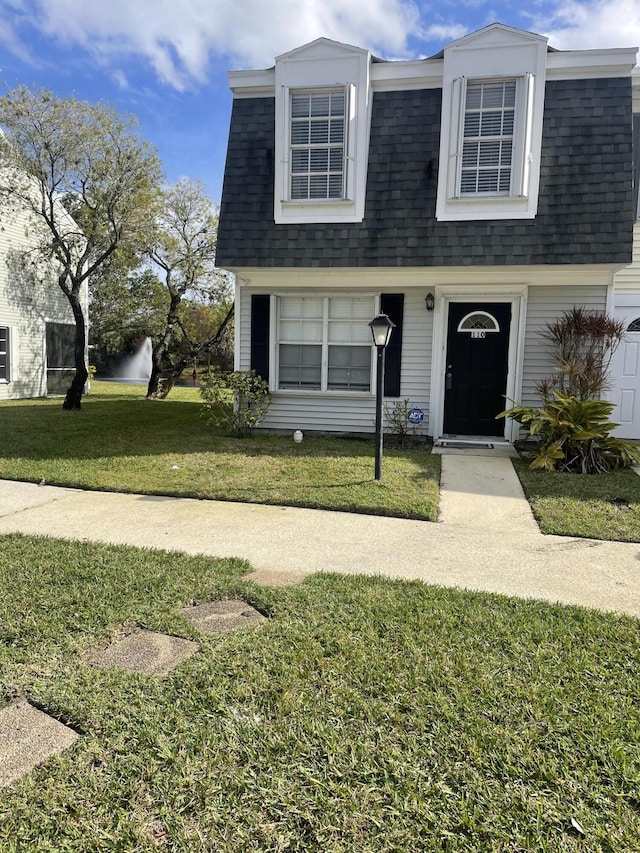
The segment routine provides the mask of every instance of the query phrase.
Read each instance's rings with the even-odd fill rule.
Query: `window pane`
[[[291,197],[293,200],[300,199],[305,199],[309,197],[309,186],[308,177],[306,176],[292,176],[291,183]]]
[[[370,390],[371,347],[335,346],[330,346],[329,354],[328,388],[332,390],[351,390],[366,391]]]
[[[75,326],[66,324],[54,323],[46,323],[46,350],[47,364],[48,368],[74,368],[75,361],[74,356]]]
[[[310,191],[308,196],[311,198],[328,198],[328,176],[324,175],[312,175],[309,182]]]
[[[482,114],[480,136],[497,136],[502,135],[502,123],[503,113],[501,112],[486,112]]]
[[[308,145],[310,140],[310,127],[308,122],[304,121],[296,121],[291,124],[291,145]]]
[[[334,116],[339,115],[343,116],[345,108],[345,98],[343,92],[336,93],[334,92],[331,96],[331,115]]]
[[[479,158],[478,162],[480,166],[498,165],[500,159],[501,145],[500,141],[490,142],[482,142],[479,146]]]
[[[479,109],[482,101],[482,83],[468,83],[467,87],[466,104],[466,109]]]
[[[292,172],[309,172],[309,149],[304,149],[302,150],[296,150],[292,151],[292,156],[291,160],[292,166]]]
[[[329,121],[320,120],[311,122],[310,139],[311,144],[327,144],[329,140]]]
[[[303,388],[313,390],[319,390],[321,381],[321,368],[322,346],[318,345],[300,345],[280,344],[279,349],[279,387],[284,389],[291,388]]]
[[[292,95],[291,104],[291,113],[292,117],[308,117],[310,113],[310,96],[303,94]]]
[[[342,173],[343,167],[343,147],[336,147],[329,150],[330,156],[329,168],[331,172],[338,172]]]
[[[330,94],[324,94],[313,94],[311,97],[311,116],[328,116],[330,113]]]
[[[309,171],[314,172],[327,172],[329,164],[329,154],[328,149],[313,149],[310,153],[310,164]]]
[[[330,136],[329,141],[333,144],[342,144],[344,141],[344,122],[342,119],[338,120],[333,119],[330,124]]]
[[[485,83],[481,84],[482,88],[482,107],[486,109],[494,107],[503,107],[504,89],[504,83],[500,82],[495,83]]]

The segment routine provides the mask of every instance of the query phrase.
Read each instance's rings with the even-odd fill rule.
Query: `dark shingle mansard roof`
[[[506,220],[467,222],[436,222],[435,216],[442,90],[436,89],[374,93],[365,214],[362,224],[275,224],[273,214],[274,150],[274,100],[270,98],[240,99],[234,101],[221,210],[217,260],[222,267],[336,267],[569,264],[624,263],[631,262],[633,216],[631,94],[629,78],[547,82],[546,89],[538,214],[534,220]]]

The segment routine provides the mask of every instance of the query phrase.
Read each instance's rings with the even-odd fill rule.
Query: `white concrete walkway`
[[[604,542],[542,535],[538,530],[509,459],[492,456],[489,450],[487,456],[443,455],[441,515],[438,523],[294,508],[94,492],[83,492],[0,480],[0,533],[18,532],[244,558],[262,573],[298,576],[318,571],[375,574],[421,580],[425,582],[584,605],[640,616],[640,544]]]

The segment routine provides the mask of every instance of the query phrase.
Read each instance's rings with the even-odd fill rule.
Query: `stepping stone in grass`
[[[241,628],[263,621],[265,617],[252,607],[242,600],[223,600],[182,609],[182,613],[193,626],[205,634],[215,634],[230,630]]]
[[[78,740],[78,734],[68,727],[32,706],[25,700],[18,700],[0,711],[0,788],[9,785],[51,757],[60,754]]]
[[[115,667],[131,672],[159,676],[165,676],[176,666],[196,653],[199,649],[199,645],[192,641],[143,629],[138,629],[100,651],[92,653],[89,658],[89,663],[102,667]]]

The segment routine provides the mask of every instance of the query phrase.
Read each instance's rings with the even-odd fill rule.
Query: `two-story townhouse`
[[[218,263],[236,273],[236,369],[255,369],[269,380],[274,399],[264,426],[271,429],[370,433],[374,427],[375,359],[368,322],[381,311],[396,323],[386,360],[385,397],[388,404],[402,398],[424,413],[423,432],[437,440],[447,436],[514,439],[517,425],[494,418],[508,399],[536,402],[535,383],[552,370],[541,332],[547,322],[575,305],[604,310],[613,307],[615,274],[631,262],[634,219],[631,76],[637,49],[555,51],[542,36],[495,24],[447,45],[439,55],[417,61],[381,61],[364,49],[320,39],[276,58],[274,69],[229,73],[234,98],[218,235]]]

